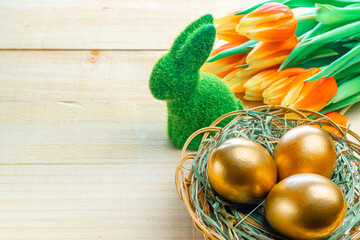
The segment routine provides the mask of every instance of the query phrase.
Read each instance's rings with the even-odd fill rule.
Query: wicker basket
[[[312,123],[316,120],[321,121],[321,125],[325,125],[327,130],[330,128],[338,130],[338,135],[344,136],[347,131],[345,140],[348,147],[352,149],[354,153],[360,155],[360,137],[350,130],[338,125],[323,115],[313,111],[300,109],[295,109],[278,106],[261,106],[245,111],[237,111],[226,114],[222,116],[215,121],[208,127],[199,130],[192,134],[187,141],[184,146],[181,153],[181,159],[177,166],[175,176],[175,180],[177,191],[188,212],[189,213],[196,228],[204,235],[205,239],[218,240],[227,240],[222,235],[207,226],[195,210],[194,204],[191,199],[192,189],[196,176],[191,169],[186,170],[186,164],[197,160],[197,156],[204,146],[200,147],[198,153],[192,153],[185,156],[188,145],[194,137],[200,134],[204,134],[202,142],[209,138],[215,139],[221,135],[222,131],[232,123],[247,116],[248,111],[264,112],[279,117],[288,121],[296,121],[297,126]],[[352,239],[360,239],[360,229],[358,225],[355,230],[351,230],[352,235]],[[223,128],[218,126],[222,121],[230,117],[235,118]],[[256,225],[252,219],[247,217],[249,215],[242,214],[245,221],[250,222]],[[357,202],[359,198],[359,189],[357,188],[356,194]],[[270,237],[270,239],[279,239],[276,237]],[[358,169],[358,163],[354,163]],[[359,171],[355,171],[358,177]],[[217,134],[208,135],[212,132]],[[234,222],[235,226],[238,223]],[[273,231],[270,228],[269,231]],[[263,227],[258,225],[256,226]]]

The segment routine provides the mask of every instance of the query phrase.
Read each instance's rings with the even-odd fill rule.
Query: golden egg
[[[248,204],[255,203],[259,200],[264,198],[271,189],[276,183],[277,178],[276,167],[273,159],[267,150],[257,143],[253,141],[243,138],[233,138],[222,143],[211,152],[208,163],[208,175],[211,185],[216,192],[223,197],[235,203],[244,203]]]
[[[269,193],[265,201],[265,213],[268,223],[278,232],[290,238],[299,239],[319,239],[328,236],[339,228],[345,218],[346,212],[346,201],[344,195],[338,186],[330,180],[320,175],[307,173],[303,174],[296,174],[285,179],[278,183]]]
[[[336,163],[336,151],[331,137],[323,130],[317,127],[307,126],[300,126],[290,130],[282,136],[274,152],[274,159],[277,168],[279,181],[289,176],[300,173],[314,173],[330,178],[334,170]]]

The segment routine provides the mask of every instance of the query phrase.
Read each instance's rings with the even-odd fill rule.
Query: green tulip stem
[[[314,19],[315,17],[315,13],[311,13],[313,14],[304,15],[296,16],[296,20],[299,21]]]
[[[352,96],[345,99],[336,103],[331,104],[327,106],[319,112],[323,114],[340,109],[344,107],[346,107],[352,104],[356,103],[360,101],[360,93],[356,93],[358,94],[352,95]]]
[[[309,38],[302,42],[300,46],[298,47],[300,48],[314,44],[319,43],[325,44],[336,40],[354,35],[359,33],[360,23],[360,21],[359,21],[344,25],[341,26],[321,34],[311,38]]]
[[[320,72],[309,78],[305,81],[312,81],[323,77],[332,76],[335,71],[340,72],[339,69],[345,67],[347,63],[357,56],[359,53],[360,55],[360,44],[359,44],[347,53],[330,64]]]

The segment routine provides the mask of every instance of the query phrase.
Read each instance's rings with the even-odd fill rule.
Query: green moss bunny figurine
[[[216,76],[208,73],[201,72],[200,69],[209,56],[214,44],[216,33],[212,15],[208,14],[203,16],[189,25],[177,38],[174,42],[169,52],[160,58],[154,67],[151,75],[149,85],[151,92],[155,98],[166,101],[168,110],[168,134],[172,142],[176,147],[181,148],[192,133],[201,128],[209,126],[216,119],[226,113],[237,110],[243,109],[241,102],[235,96],[222,80]],[[190,143],[189,148],[194,150],[198,148],[200,143],[201,137],[199,136]]]

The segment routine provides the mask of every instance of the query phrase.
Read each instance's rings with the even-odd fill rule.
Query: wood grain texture
[[[147,87],[147,83],[153,62],[164,52],[145,52],[47,51],[0,51],[0,58],[0,166],[0,239],[202,239],[201,235],[195,230],[185,209],[178,198],[174,185],[174,170],[179,157],[179,150],[171,146],[166,135],[166,116],[165,105],[161,102],[153,99]]]
[[[187,24],[205,13],[223,14],[244,9],[259,1],[224,0],[220,1],[214,0],[210,1],[202,0],[134,0],[130,1],[124,0],[64,0],[60,1],[38,0],[34,1],[20,0],[1,0],[0,5],[0,31],[3,35],[0,39],[0,48],[5,49],[123,49],[167,49],[172,41]]]
[[[124,165],[88,166],[4,166],[0,167],[0,233],[1,239],[154,239],[177,239],[181,240],[196,239],[201,239],[200,234],[194,229],[185,209],[178,197],[173,184],[173,172],[176,164],[145,164],[141,165],[123,164]]]
[[[193,228],[191,221],[176,194],[173,180],[175,166],[181,153],[171,145],[166,134],[166,107],[163,102],[153,99],[148,89],[148,78],[154,62],[165,52],[141,51],[0,51],[0,113],[0,160],[0,229],[1,239],[202,239],[201,235]],[[354,130],[360,131],[360,125],[356,118],[360,106],[355,106],[347,115],[354,126]]]
[[[165,103],[153,98],[148,88],[148,80],[153,63],[163,52],[135,52],[45,51],[1,51],[0,70],[2,74],[0,81],[0,111],[4,114],[0,114],[0,145],[7,146],[0,151],[1,164],[37,164],[41,163],[50,164],[89,164],[150,163],[175,163],[179,159],[178,150],[170,145],[166,132],[166,112]]]

